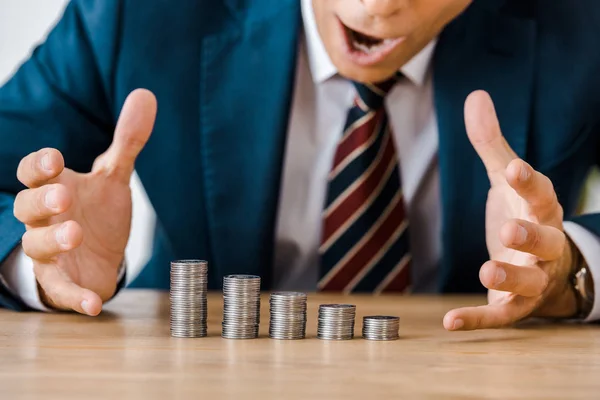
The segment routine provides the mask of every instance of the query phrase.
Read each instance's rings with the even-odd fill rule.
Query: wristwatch
[[[572,251],[576,258],[574,263],[572,272],[570,278],[570,283],[575,296],[577,307],[577,311],[574,317],[578,319],[584,319],[588,317],[592,310],[594,303],[595,294],[594,291],[594,281],[586,261],[585,259],[573,244]]]

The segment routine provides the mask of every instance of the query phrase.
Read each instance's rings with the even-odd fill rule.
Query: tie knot
[[[357,95],[368,108],[374,110],[383,106],[383,103],[386,96],[402,76],[399,72],[392,77],[382,82],[376,83],[363,83],[353,82],[357,92]]]

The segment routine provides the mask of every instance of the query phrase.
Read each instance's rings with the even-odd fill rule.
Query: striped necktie
[[[398,80],[399,76],[378,84],[364,84],[354,83],[357,95],[348,115],[334,158],[332,169],[328,176],[328,187],[323,219],[321,245],[319,249],[321,265],[321,278],[318,285],[319,290],[326,291],[361,292],[405,292],[410,284],[410,261],[408,223],[401,186],[398,161],[384,105],[384,98]]]

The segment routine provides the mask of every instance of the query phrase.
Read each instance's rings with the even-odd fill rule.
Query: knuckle
[[[44,187],[44,189],[40,190],[37,191],[35,196],[32,200],[32,203],[35,208],[36,211],[38,216],[41,216],[47,213],[46,196],[50,190],[50,188],[48,187]]]
[[[509,271],[511,272],[507,272],[506,284],[507,288],[510,287],[511,291],[521,291],[524,289],[523,286],[523,282],[521,278],[518,273],[514,273],[514,271]]]
[[[30,156],[29,159],[28,166],[28,170],[29,174],[34,174],[39,171],[38,165],[41,160],[41,151],[38,151]]]
[[[553,191],[552,195],[548,196],[536,205],[539,211],[540,216],[544,219],[552,218],[555,215],[560,212],[561,207],[560,206],[556,195]]]
[[[551,180],[548,176],[545,175],[540,173],[541,178],[543,187],[545,187],[548,192],[551,192],[555,194],[555,191],[554,186]]]
[[[16,195],[15,200],[13,204],[13,215],[21,222],[25,223],[26,217],[26,215],[24,215],[23,208],[24,198],[23,200],[24,195],[24,191],[21,191]]]
[[[473,327],[475,329],[479,329],[483,328],[483,314],[479,313],[475,316]]]
[[[561,231],[556,230],[558,231],[558,245],[555,245],[551,247],[552,251],[552,258],[550,259],[559,259],[564,252],[567,245],[568,247],[568,243],[566,235]]]
[[[519,179],[518,181],[522,189],[526,192],[533,190],[535,187],[535,176],[536,172],[528,163],[521,159],[514,160],[516,170],[519,174]]]
[[[556,200],[556,209],[557,219],[562,222],[564,218],[564,210],[562,206],[558,203],[558,200]]]
[[[545,220],[553,218],[557,216],[562,220],[563,216],[563,210],[558,200],[558,198],[551,181],[546,177],[544,177],[546,181],[544,186],[545,188],[538,201],[533,204],[535,208],[539,217]]]
[[[35,258],[33,252],[35,241],[34,235],[30,232],[32,231],[27,231],[22,237],[21,241],[21,245],[23,250],[25,254],[33,258]]]
[[[537,226],[533,225],[528,228],[526,228],[528,233],[527,234],[527,239],[524,246],[524,252],[532,252],[539,248],[540,244],[541,236],[539,230]]]
[[[57,230],[59,228],[53,227],[45,230],[43,237],[43,241],[44,247],[48,250],[55,250],[58,246],[56,238]]]
[[[17,179],[26,186],[28,182],[28,177],[31,173],[30,168],[32,160],[34,157],[35,153],[32,153],[21,159],[17,168]]]
[[[36,191],[35,195],[31,196],[28,196],[27,200],[25,203],[25,207],[29,209],[35,216],[40,217],[46,214],[46,208],[44,200],[45,191]]]
[[[52,161],[52,163],[53,169],[57,169],[61,172],[64,168],[64,158],[61,152],[58,150],[54,148],[46,148],[41,152],[45,155],[48,155]]]
[[[521,183],[525,184],[529,184],[531,181],[531,169],[527,163],[523,159],[517,158],[511,162],[515,171],[519,173],[518,177]]]

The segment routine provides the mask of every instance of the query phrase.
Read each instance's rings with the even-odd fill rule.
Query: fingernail
[[[66,227],[62,226],[64,227],[59,228],[59,229],[56,234],[56,238],[59,244],[63,245],[67,245],[68,243],[68,241],[66,233]]]
[[[524,244],[527,238],[527,231],[523,226],[519,225],[518,226],[515,237],[513,243],[516,245],[520,245]]]
[[[48,208],[54,209],[58,207],[57,191],[53,189],[46,193],[44,200],[45,204]]]
[[[51,171],[51,167],[50,165],[51,163],[50,156],[49,152],[42,157],[41,162],[42,168],[47,171]]]
[[[502,268],[498,268],[496,269],[495,280],[495,284],[497,285],[503,283],[506,279],[506,273],[504,269]]]
[[[86,314],[90,315],[91,313],[89,307],[89,302],[87,300],[83,300],[81,303],[81,307]]]
[[[456,319],[453,324],[453,325],[452,329],[455,330],[461,329],[464,325],[464,321],[461,319]]]

